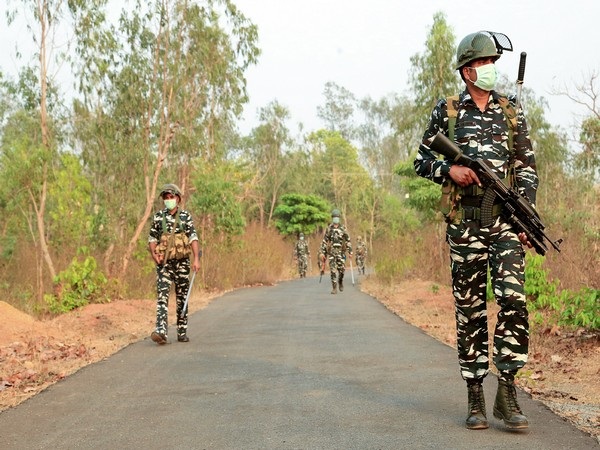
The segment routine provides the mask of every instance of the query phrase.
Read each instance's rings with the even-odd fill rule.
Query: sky
[[[505,0],[501,2],[484,1],[446,0],[234,0],[239,9],[259,28],[259,46],[263,50],[258,63],[247,72],[250,102],[246,109],[241,129],[250,129],[257,124],[257,110],[275,99],[290,110],[292,123],[302,122],[308,131],[324,126],[317,116],[317,106],[324,104],[323,88],[329,80],[345,88],[360,98],[368,96],[376,100],[390,93],[410,94],[409,85],[410,57],[425,50],[425,42],[436,12],[443,12],[458,42],[469,33],[481,30],[503,32],[513,43],[514,52],[505,52],[496,64],[499,71],[516,82],[520,52],[528,53],[524,85],[547,100],[550,108],[546,116],[550,124],[570,127],[585,111],[563,96],[551,95],[552,91],[565,86],[574,92],[576,84],[588,79],[594,69],[600,77],[600,24],[600,0],[574,0],[559,2],[544,0]]]
[[[547,100],[550,108],[545,117],[551,124],[567,128],[573,125],[586,111],[565,97],[551,94],[554,89],[566,87],[575,92],[575,85],[587,80],[594,69],[600,77],[600,24],[600,0],[575,0],[556,2],[545,0],[505,0],[501,2],[453,0],[233,0],[240,10],[258,27],[261,55],[257,64],[247,70],[249,100],[239,129],[246,133],[258,124],[258,110],[276,100],[290,111],[290,130],[302,122],[305,130],[315,130],[324,126],[317,116],[317,107],[324,103],[323,91],[326,83],[331,81],[347,89],[359,98],[368,97],[377,99],[392,93],[410,95],[409,85],[410,57],[425,50],[425,42],[436,12],[443,12],[458,41],[468,34],[482,29],[505,33],[512,41],[514,52],[506,52],[496,64],[499,71],[516,81],[520,52],[528,52],[524,85]],[[0,32],[0,70],[10,73],[18,64],[13,55],[16,44],[21,47],[32,39],[24,28],[6,28],[4,18],[5,6],[0,6],[2,17]],[[126,0],[111,0],[119,10],[119,4],[127,4]]]

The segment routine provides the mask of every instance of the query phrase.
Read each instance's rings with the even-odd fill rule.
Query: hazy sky
[[[393,92],[409,94],[408,77],[411,55],[425,52],[424,44],[435,13],[440,11],[445,13],[447,22],[454,31],[458,42],[467,34],[480,30],[504,32],[511,40],[515,51],[505,53],[497,63],[498,70],[516,81],[520,52],[528,52],[525,85],[547,99],[551,109],[546,118],[553,124],[568,126],[574,122],[573,114],[584,112],[566,98],[549,95],[552,88],[581,82],[594,68],[600,76],[600,0],[575,0],[556,2],[541,0],[468,1],[426,0],[417,1],[379,0],[236,0],[236,4],[259,28],[260,46],[263,51],[258,64],[247,72],[251,101],[246,110],[244,129],[255,126],[258,109],[275,99],[289,108],[293,123],[303,122],[308,131],[322,126],[316,115],[316,108],[324,102],[323,92],[325,83],[331,81],[346,88],[359,97],[379,98]]]
[[[443,12],[458,41],[467,34],[481,29],[506,33],[514,45],[514,51],[505,53],[497,63],[499,71],[516,81],[520,51],[526,51],[528,55],[524,84],[546,98],[551,108],[546,117],[555,125],[570,126],[584,110],[566,98],[550,95],[551,88],[565,85],[572,89],[574,85],[588,79],[592,69],[600,75],[600,0],[573,0],[557,2],[542,0],[467,1],[461,0],[232,0],[259,28],[259,46],[263,49],[258,63],[247,72],[250,100],[241,129],[247,131],[257,125],[257,109],[276,99],[291,111],[290,127],[294,130],[297,123],[302,122],[308,131],[323,126],[317,117],[317,106],[324,103],[323,91],[326,82],[331,81],[346,88],[360,98],[367,96],[377,99],[389,93],[409,94],[408,77],[411,55],[424,52],[424,44],[436,12]],[[19,64],[13,57],[15,45],[22,49],[32,41],[24,27],[6,29],[4,18],[6,6],[2,1],[0,36],[0,70],[13,73]],[[127,1],[112,0],[116,10]]]

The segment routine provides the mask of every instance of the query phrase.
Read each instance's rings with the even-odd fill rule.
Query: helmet
[[[462,39],[457,48],[456,61],[456,69],[459,69],[468,63],[477,59],[489,57],[495,57],[496,61],[500,56],[500,55],[493,40],[490,36],[488,32],[480,31],[468,35]]]
[[[301,232],[299,235],[300,238],[303,238],[304,236],[303,232],[302,234]]]
[[[334,217],[340,217],[340,211],[338,209],[334,209],[331,214],[333,218]]]
[[[168,183],[170,184],[165,184],[162,188],[160,194],[160,198],[161,196],[162,198],[165,193],[171,193],[171,194],[179,196],[181,199],[181,192],[179,188],[174,184]]]

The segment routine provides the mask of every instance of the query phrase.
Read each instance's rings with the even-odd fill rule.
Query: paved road
[[[598,449],[598,441],[568,424],[541,404],[520,394],[521,404],[531,422],[529,432],[509,432],[490,415],[497,379],[488,376],[485,387],[491,425],[489,430],[469,431],[463,427],[466,411],[466,388],[459,376],[455,351],[431,338],[386,310],[380,303],[349,285],[341,295],[330,295],[328,282],[311,278],[282,283],[278,286],[243,289],[223,296],[190,318],[190,343],[174,343],[159,347],[148,339],[129,346],[108,359],[85,368],[15,408],[0,413],[0,449],[402,449]]]

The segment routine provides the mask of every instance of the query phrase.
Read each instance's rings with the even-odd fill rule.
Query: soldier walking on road
[[[308,266],[308,259],[310,256],[310,251],[308,245],[306,241],[303,233],[300,233],[299,238],[294,247],[294,259],[296,260],[299,274],[301,279],[302,278],[306,277],[307,270]]]
[[[481,159],[508,184],[515,187],[534,206],[538,181],[535,159],[522,110],[515,105],[514,98],[508,98],[494,90],[497,76],[495,64],[503,50],[512,50],[512,45],[506,36],[499,33],[477,32],[465,37],[458,46],[456,67],[467,88],[458,96],[440,100],[433,110],[414,164],[417,174],[442,185],[442,207],[448,223],[446,237],[450,250],[453,291],[455,303],[459,363],[462,377],[468,384],[468,415],[465,426],[470,429],[484,429],[488,427],[482,383],[489,371],[488,330],[486,303],[487,274],[489,269],[493,291],[500,309],[493,339],[493,359],[499,374],[498,388],[493,410],[495,417],[503,420],[506,427],[512,429],[528,428],[528,421],[518,404],[514,381],[517,371],[525,365],[528,357],[529,328],[524,285],[524,246],[532,247],[524,233],[517,234],[510,223],[501,214],[502,204],[494,205],[492,223],[482,223],[480,212],[484,190],[475,172],[448,160],[442,160],[428,147],[439,130],[453,141],[468,157]],[[500,45],[502,38],[509,42],[510,48]]]
[[[160,196],[163,200],[165,208],[155,213],[149,234],[148,245],[151,256],[156,264],[157,280],[157,295],[156,328],[151,335],[151,339],[158,344],[162,345],[167,343],[168,329],[168,303],[171,285],[175,285],[177,322],[177,341],[182,342],[188,342],[187,329],[188,315],[186,306],[184,312],[185,299],[190,287],[190,256],[194,257],[191,268],[196,273],[200,267],[200,258],[198,238],[190,213],[184,210],[180,210],[178,205],[181,201],[181,192],[175,184],[166,184],[161,191]]]
[[[367,248],[365,244],[362,240],[361,236],[357,236],[357,243],[355,251],[356,257],[356,263],[358,270],[358,274],[365,274],[365,265],[367,254]]]
[[[332,286],[331,294],[336,294],[339,286],[339,292],[343,291],[343,282],[345,267],[346,251],[352,258],[352,251],[350,239],[345,228],[340,222],[340,211],[335,208],[332,212],[332,222],[326,230],[320,248],[320,252],[322,255],[321,270],[324,270],[326,258],[329,260]]]

